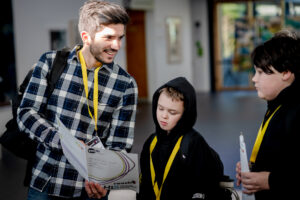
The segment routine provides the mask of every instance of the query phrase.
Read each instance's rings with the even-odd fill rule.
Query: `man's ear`
[[[81,34],[81,38],[83,42],[84,45],[89,45],[90,43],[91,38],[88,32],[84,31],[82,31]]]
[[[284,81],[289,81],[290,79],[294,79],[294,74],[290,71],[285,71],[281,73],[283,74],[282,79]]]

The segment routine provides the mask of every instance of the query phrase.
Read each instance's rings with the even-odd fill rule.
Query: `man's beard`
[[[103,64],[108,64],[104,62],[100,57],[101,56],[96,56],[100,54],[97,50],[93,44],[91,44],[89,48],[90,52],[97,61]]]
[[[103,64],[109,64],[113,62],[113,61],[109,63],[108,63],[103,60],[102,60],[100,56],[97,56],[101,54],[100,51],[97,50],[100,49],[95,46],[97,45],[91,44],[89,48],[90,50],[90,52],[94,57],[97,61]],[[110,49],[110,51],[115,51],[117,50]]]

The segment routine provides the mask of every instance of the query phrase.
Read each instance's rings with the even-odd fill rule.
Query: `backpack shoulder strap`
[[[193,132],[187,132],[183,137],[181,144],[181,152],[186,158],[187,156],[189,151],[188,151],[189,149],[189,145],[192,138]]]
[[[23,81],[19,87],[19,93],[22,94],[24,93],[27,86],[29,82],[33,72],[33,68],[31,68],[28,72]]]
[[[48,88],[48,94],[51,95],[54,89],[55,85],[63,71],[67,63],[68,57],[70,53],[70,49],[68,48],[64,48],[61,50],[57,51],[56,56],[53,62],[52,67],[52,68],[48,77],[47,76]]]

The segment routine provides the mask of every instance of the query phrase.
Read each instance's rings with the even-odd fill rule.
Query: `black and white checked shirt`
[[[32,172],[31,187],[42,191],[48,182],[48,194],[63,197],[76,197],[80,196],[84,187],[84,180],[66,159],[62,152],[58,134],[56,129],[55,115],[59,118],[75,137],[85,142],[89,140],[94,136],[98,135],[107,148],[117,150],[130,149],[133,143],[135,119],[138,93],[136,81],[127,72],[118,65],[114,63],[103,65],[98,74],[98,112],[97,131],[95,131],[95,124],[88,112],[88,104],[93,114],[93,89],[94,69],[88,69],[87,73],[88,77],[89,96],[87,101],[84,89],[81,67],[77,54],[78,46],[71,51],[67,63],[60,78],[56,84],[54,90],[47,103],[47,96],[46,92],[47,82],[46,77],[52,65],[56,52],[48,52],[42,55],[34,69],[32,77],[25,92],[24,97],[18,110],[18,122],[19,128],[29,134],[29,137],[40,142],[37,150],[35,163]],[[46,119],[42,116],[46,114]]]

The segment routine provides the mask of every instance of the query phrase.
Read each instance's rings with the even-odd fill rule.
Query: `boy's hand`
[[[243,192],[247,194],[252,194],[261,190],[266,190],[270,189],[269,186],[268,180],[270,172],[241,172],[241,164],[239,161],[236,165],[236,172],[237,186],[240,186],[241,182],[242,183],[245,190]]]
[[[107,192],[107,190],[102,187],[101,186],[100,184],[96,183],[90,182],[86,180],[85,183],[85,189],[87,193],[89,198],[92,198],[101,199],[101,198],[106,196]]]
[[[239,161],[236,165],[236,172],[237,186],[240,186],[241,182],[241,164]]]
[[[270,172],[243,172],[242,175],[242,182],[243,186],[246,190],[242,191],[247,194],[252,194],[259,191],[264,190],[268,190],[270,189],[268,181]]]

